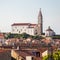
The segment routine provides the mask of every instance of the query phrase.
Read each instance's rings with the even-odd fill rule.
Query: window
[[[24,27],[23,26],[23,28],[24,28]]]
[[[40,57],[40,52],[36,52],[36,57]]]
[[[19,32],[20,34],[20,31]]]
[[[37,35],[37,32],[35,32],[35,35]]]
[[[31,32],[32,34],[32,29]]]
[[[32,59],[33,60],[34,60],[33,56]]]
[[[17,29],[16,25],[15,28],[16,29]]]
[[[22,29],[21,30],[22,32]]]
[[[14,31],[14,29],[11,30]]]
[[[37,35],[37,30],[35,30],[35,34]]]
[[[26,33],[26,28],[25,31]]]
[[[40,52],[33,52],[33,55],[37,57],[40,57]]]
[[[17,30],[18,32],[18,29]]]

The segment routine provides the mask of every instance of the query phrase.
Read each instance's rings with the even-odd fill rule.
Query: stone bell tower
[[[38,27],[37,32],[39,36],[42,35],[43,31],[43,18],[41,10],[41,7],[38,15]]]

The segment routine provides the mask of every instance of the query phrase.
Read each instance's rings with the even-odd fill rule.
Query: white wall
[[[32,60],[32,56],[26,56],[26,60]]]
[[[45,36],[53,36],[54,34],[54,32],[52,31],[46,31],[45,34]]]
[[[49,55],[48,54],[48,50],[47,50],[42,53],[42,57]]]
[[[28,28],[28,25],[24,26],[25,25],[21,26],[23,25],[19,26],[12,26],[12,33],[16,33],[21,34],[25,32],[26,33],[32,35],[34,35],[34,30],[36,29],[32,28]]]

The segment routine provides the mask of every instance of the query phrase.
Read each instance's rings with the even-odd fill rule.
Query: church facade
[[[37,24],[27,23],[14,23],[11,25],[12,29],[11,33],[15,33],[19,34],[26,33],[30,35],[42,35],[43,31],[43,20],[42,22],[43,19],[41,10],[40,8],[38,15],[38,23]]]

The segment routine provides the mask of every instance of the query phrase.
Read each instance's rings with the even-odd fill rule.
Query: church
[[[38,20],[37,24],[27,23],[14,23],[11,25],[12,29],[12,32],[10,33],[19,34],[26,33],[30,35],[34,35],[33,36],[37,35],[41,36],[43,33],[43,18],[42,13],[40,8],[38,15],[38,19],[36,20]],[[46,30],[45,35],[46,36],[51,36],[55,35],[55,33],[50,27]]]
[[[34,35],[32,36],[37,35],[42,35],[43,31],[43,20],[42,22],[43,19],[41,10],[40,8],[38,15],[38,20],[37,24],[27,23],[14,23],[11,25],[12,29],[12,32],[10,33],[15,33],[19,34],[26,33],[30,35]]]

